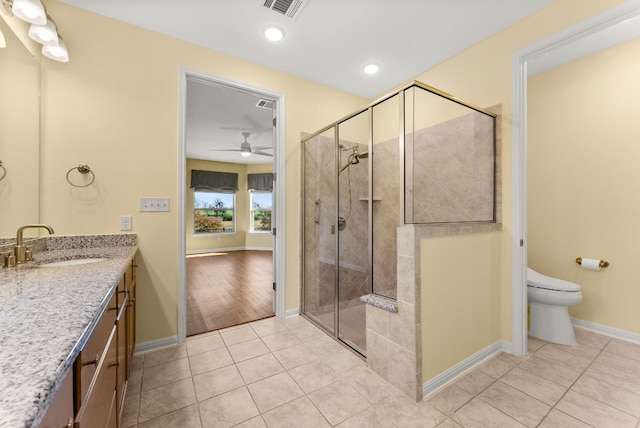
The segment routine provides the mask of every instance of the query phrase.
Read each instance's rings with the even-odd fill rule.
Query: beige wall
[[[259,164],[251,165],[209,161],[203,160],[187,159],[186,176],[187,187],[186,192],[186,247],[187,253],[222,248],[254,247],[265,248],[272,248],[272,238],[270,234],[260,234],[250,233],[249,208],[250,197],[247,188],[247,174],[254,173],[273,172],[273,164]],[[238,174],[238,185],[239,189],[236,193],[236,204],[235,208],[236,232],[232,234],[227,234],[218,236],[209,234],[197,236],[193,234],[194,218],[190,210],[194,203],[194,194],[193,189],[189,188],[192,169],[199,170],[225,172],[233,172]]]
[[[500,283],[500,259],[494,255],[500,248],[500,233],[483,233],[429,238],[421,240],[422,273],[421,307],[423,382],[432,378],[500,339],[500,289],[496,285]]]
[[[640,96],[640,38],[530,78],[528,84],[528,265],[543,273],[581,284],[584,297],[583,302],[570,308],[570,314],[576,318],[640,334],[640,299],[638,249],[640,238],[640,201],[637,188],[640,181],[640,130],[637,117],[637,101]],[[577,256],[608,260],[612,266],[599,272],[582,270],[575,262]]]
[[[558,0],[540,11],[435,67],[417,76],[416,79],[478,106],[503,105],[502,159],[501,168],[503,172],[503,227],[499,245],[490,246],[491,259],[499,260],[499,275],[495,278],[485,278],[500,303],[494,306],[500,313],[500,323],[492,334],[510,343],[512,332],[511,325],[512,319],[511,290],[512,286],[511,251],[512,231],[511,190],[511,90],[512,56],[514,52],[590,17],[622,3],[622,0]],[[423,253],[421,264],[423,275],[428,272],[429,266],[438,265],[452,273],[459,269],[459,259],[442,254],[434,254],[429,260]],[[442,335],[452,337],[457,341],[473,340],[474,331],[466,331],[463,336],[456,336],[457,331],[455,327],[443,324]],[[472,302],[458,304],[458,312],[475,312]],[[479,242],[471,242],[477,253],[483,249]],[[429,362],[425,357],[423,361],[423,370],[427,371]],[[478,323],[488,321],[478,319]],[[450,365],[456,364],[453,358]]]
[[[180,103],[179,72],[181,67],[286,94],[286,135],[283,144],[286,174],[286,252],[285,257],[286,309],[298,308],[299,266],[299,133],[313,131],[364,105],[366,100],[340,91],[77,9],[53,0],[45,0],[45,5],[63,34],[71,56],[70,63],[43,62],[42,183],[42,220],[50,224],[61,234],[113,233],[119,231],[119,215],[133,215],[133,230],[139,237],[138,316],[138,343],[177,335],[178,269],[178,225],[179,107]],[[95,184],[85,189],[72,189],[65,181],[66,170],[81,162],[89,164],[96,174]],[[142,196],[167,196],[171,198],[171,213],[138,213],[138,199]]]

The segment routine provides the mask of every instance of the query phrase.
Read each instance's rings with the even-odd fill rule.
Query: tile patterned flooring
[[[437,394],[416,404],[368,369],[363,361],[334,341],[302,317],[291,317],[283,320],[273,318],[189,338],[184,344],[139,355],[134,358],[135,365],[125,401],[123,426],[143,428],[156,427],[217,427],[286,427],[307,428],[336,426],[341,428],[432,427],[585,427],[640,428],[640,346],[576,328],[578,347],[568,347],[547,343],[533,338],[529,339],[529,355],[523,358],[502,354],[484,363]]]

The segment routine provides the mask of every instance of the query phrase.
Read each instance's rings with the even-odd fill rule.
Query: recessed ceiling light
[[[371,64],[366,64],[363,69],[366,74],[373,74],[377,73],[380,69],[380,65],[375,63],[369,63]]]
[[[269,26],[264,29],[264,35],[268,40],[276,42],[282,40],[284,36],[284,30],[279,27],[275,26]]]

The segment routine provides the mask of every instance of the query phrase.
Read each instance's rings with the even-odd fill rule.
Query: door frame
[[[186,129],[185,125],[186,111],[187,79],[191,77],[216,85],[242,91],[270,101],[274,102],[274,113],[277,119],[273,132],[274,147],[273,166],[275,180],[273,192],[274,203],[273,212],[277,234],[274,235],[274,277],[277,285],[274,298],[275,314],[276,318],[284,318],[286,313],[285,302],[285,227],[285,152],[284,148],[285,134],[285,94],[260,88],[236,81],[182,67],[180,67],[179,76],[180,104],[178,186],[178,228],[179,232],[178,247],[179,268],[178,301],[178,318],[177,339],[179,344],[186,340],[186,319],[187,313],[186,280],[186,189],[187,184],[186,173]]]
[[[526,281],[527,253],[527,109],[527,81],[528,77],[527,62],[550,53],[559,48],[608,28],[640,14],[640,0],[631,0],[624,3],[519,50],[512,55],[512,222],[513,226],[512,241],[512,338],[511,351],[514,355],[523,356],[527,354],[527,304]]]

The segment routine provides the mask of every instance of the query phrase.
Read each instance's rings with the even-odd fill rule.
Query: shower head
[[[368,152],[358,153],[357,147],[349,156],[347,163],[340,169],[338,174],[342,173],[347,168],[352,165],[358,164],[360,163],[360,159],[365,159],[369,156]]]

